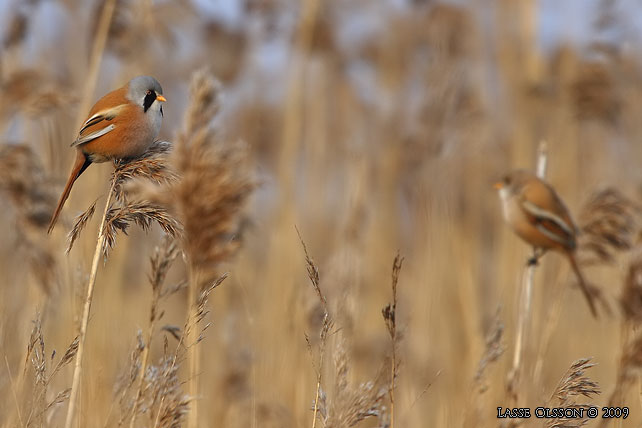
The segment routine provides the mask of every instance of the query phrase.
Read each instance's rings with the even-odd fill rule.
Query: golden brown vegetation
[[[515,425],[520,421],[497,421],[497,406],[629,406],[631,415],[624,421],[589,420],[588,425],[639,426],[642,422],[639,389],[642,360],[642,251],[641,247],[642,65],[630,19],[613,0],[599,1],[593,34],[577,45],[556,44],[546,53],[537,46],[538,2],[505,0],[461,6],[431,2],[307,1],[249,0],[238,4],[236,25],[204,12],[192,1],[126,1],[33,0],[7,9],[0,41],[0,427],[71,427],[438,427]],[[521,275],[531,250],[505,227],[491,183],[509,169],[534,168],[539,141],[547,140],[547,177],[567,203],[581,230],[579,255],[587,278],[611,313],[593,320],[562,256],[547,254],[537,267],[518,360],[519,384],[510,383],[519,326]],[[51,237],[45,230],[74,151],[69,148],[80,118],[98,96],[139,74],[152,74],[161,82],[168,100],[160,139],[142,158],[91,167],[78,182]],[[585,420],[532,420],[529,425],[580,426]],[[96,279],[91,310],[83,314],[92,271]]]

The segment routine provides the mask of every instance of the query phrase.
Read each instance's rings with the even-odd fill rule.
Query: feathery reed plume
[[[42,229],[46,223],[46,218],[55,204],[55,190],[51,180],[46,176],[40,160],[31,147],[25,144],[0,144],[0,190],[8,195],[19,214],[18,221],[37,229]]]
[[[167,235],[177,236],[181,229],[180,223],[167,213],[166,209],[160,205],[140,198],[136,190],[137,186],[167,184],[177,180],[177,176],[170,167],[167,156],[171,149],[171,143],[164,141],[155,141],[141,157],[127,160],[118,160],[114,162],[115,169],[112,175],[114,202],[110,204],[106,217],[104,228],[105,239],[102,248],[102,255],[106,258],[116,242],[116,238],[119,231],[125,234],[132,223],[136,224],[146,232],[155,221]],[[71,251],[73,245],[88,222],[93,215],[95,208],[95,201],[85,212],[76,218],[73,228],[69,235],[69,241],[67,252]],[[132,193],[135,197],[130,197],[128,193]]]
[[[218,137],[212,127],[212,122],[219,110],[220,87],[218,82],[205,70],[194,73],[190,87],[191,101],[185,114],[183,130],[177,134],[177,143],[172,156],[173,169],[179,178],[177,180],[140,190],[140,195],[163,206],[178,219],[182,227],[181,244],[188,264],[189,300],[190,307],[206,285],[219,275],[219,265],[230,258],[240,246],[240,234],[245,223],[242,212],[248,198],[255,185],[249,171],[249,159],[245,144],[241,142],[227,142]],[[190,394],[195,398],[198,394],[198,384],[199,360],[198,349],[194,348],[190,356]],[[195,400],[190,411],[188,427],[195,428],[198,415],[198,408]],[[190,341],[195,341],[195,337],[189,337]]]
[[[148,229],[153,221],[157,222],[164,231],[169,234],[177,234],[180,227],[176,220],[169,216],[164,209],[153,205],[148,202],[129,202],[123,195],[120,189],[125,180],[134,176],[135,172],[141,172],[141,178],[152,178],[156,183],[161,179],[154,174],[161,174],[162,169],[158,169],[158,155],[166,153],[167,142],[156,142],[139,158],[132,161],[138,166],[132,169],[127,166],[128,161],[120,160],[114,162],[115,168],[111,178],[111,182],[99,228],[86,295],[80,327],[80,338],[66,420],[65,428],[71,428],[75,414],[76,399],[80,384],[80,378],[82,370],[82,360],[86,335],[98,266],[101,255],[106,258],[109,249],[114,246],[118,229],[125,233],[130,223],[134,222],[144,230]],[[92,207],[86,213],[78,218],[74,230],[82,228],[81,224],[86,217],[90,217],[89,213]],[[75,239],[72,231],[72,238],[68,247],[69,252]],[[145,168],[145,160],[148,156],[151,167]],[[167,175],[167,180],[171,180],[171,175]],[[149,171],[157,171],[150,175]],[[113,206],[111,200],[115,199]]]
[[[131,160],[120,160],[115,163],[118,171],[118,175],[115,187],[115,195],[116,199],[122,202],[126,202],[128,186],[142,180],[157,185],[169,184],[177,180],[178,176],[172,168],[168,158],[172,150],[172,143],[165,141],[156,141],[150,146],[142,157]]]
[[[394,428],[394,414],[395,402],[394,395],[396,380],[398,373],[399,362],[397,356],[397,349],[398,335],[396,319],[397,299],[397,286],[399,274],[401,270],[404,258],[398,253],[393,261],[392,274],[392,303],[388,303],[382,310],[382,315],[391,339],[392,355],[390,379],[388,391],[390,402],[390,428]]]
[[[28,32],[29,21],[28,16],[24,11],[17,11],[12,18],[8,26],[6,27],[6,31],[2,38],[2,43],[5,49],[9,49],[22,43]]]
[[[173,161],[174,168],[181,178],[171,188],[173,202],[169,207],[170,211],[176,214],[184,228],[183,245],[198,290],[217,276],[217,266],[234,254],[240,245],[240,235],[243,222],[242,210],[255,185],[249,171],[247,147],[243,142],[228,142],[218,138],[210,124],[219,110],[219,83],[204,70],[194,74],[191,85],[191,102],[185,115],[183,131],[178,134]]]
[[[11,116],[19,112],[28,116],[41,118],[70,105],[75,98],[67,94],[73,93],[64,85],[51,79],[51,77],[39,70],[33,69],[21,69],[12,73],[0,82],[0,91],[3,95],[3,102],[0,106],[0,125]]]
[[[578,408],[586,408],[590,405],[583,403],[579,403],[576,401],[578,397],[582,396],[590,399],[594,396],[599,395],[601,391],[598,384],[585,375],[585,371],[594,366],[590,358],[578,359],[573,363],[561,379],[550,398],[547,404],[551,407]],[[580,418],[568,418],[566,417],[547,419],[545,427],[549,428],[579,427],[586,424],[588,420],[588,415]]]
[[[473,384],[468,393],[466,399],[463,427],[485,426],[483,419],[487,414],[482,410],[488,407],[489,404],[485,394],[489,390],[489,385],[487,381],[487,373],[490,366],[497,362],[504,353],[506,348],[503,342],[504,325],[500,317],[501,309],[502,308],[498,307],[495,315],[494,321],[487,332],[485,340],[485,348],[478,363],[477,369],[473,378]]]
[[[304,252],[308,277],[320,301],[323,312],[323,322],[319,334],[320,339],[318,347],[318,361],[316,364],[312,350],[312,345],[309,338],[306,333],[306,342],[312,359],[312,363],[315,370],[317,379],[316,390],[313,408],[313,413],[312,428],[316,428],[316,421],[325,398],[322,392],[321,386],[323,366],[327,337],[333,325],[333,321],[329,314],[327,300],[320,288],[320,280],[319,271],[313,260],[309,256],[306,245],[297,227],[295,227],[301,243]],[[327,414],[325,416],[321,414],[324,420]]]
[[[137,224],[142,230],[147,231],[151,228],[152,222],[156,222],[163,230],[167,234],[174,236],[178,235],[180,228],[180,224],[161,207],[154,206],[145,201],[141,202],[131,202],[124,206],[114,206],[109,209],[105,226],[105,241],[102,250],[102,252],[106,258],[110,249],[114,247],[118,231],[127,234],[127,230],[131,223]]]
[[[71,428],[75,414],[77,397],[80,387],[80,379],[82,371],[82,361],[84,350],[86,335],[94,289],[100,257],[105,240],[105,233],[104,233],[106,218],[114,192],[115,176],[112,174],[112,179],[99,228],[96,246],[94,253],[86,294],[83,307],[83,314],[80,322],[79,335],[79,344],[74,367],[74,371],[65,424],[65,428]]]
[[[245,143],[224,141],[216,135],[211,123],[219,110],[219,84],[206,70],[194,73],[191,85],[191,102],[185,114],[183,130],[177,134],[177,142],[171,157],[172,169],[175,175],[169,180],[163,173],[160,180],[156,179],[154,169],[148,166],[147,177],[160,185],[138,188],[138,195],[144,199],[165,207],[182,224],[181,244],[187,258],[196,292],[218,276],[218,266],[232,256],[240,246],[240,234],[245,223],[242,211],[255,184],[250,172],[247,148]]]
[[[620,305],[622,309],[623,317],[621,324],[621,353],[618,364],[615,385],[608,399],[609,406],[621,406],[627,393],[630,389],[642,367],[642,336],[639,332],[639,327],[642,322],[642,248],[638,243],[631,252],[631,256],[628,265],[627,273],[620,298]],[[600,425],[602,427],[606,426],[608,419],[603,419]]]
[[[17,251],[27,259],[29,270],[43,290],[50,292],[54,278],[55,258],[49,246],[42,243],[42,237],[43,231],[46,227],[46,218],[50,213],[55,205],[55,191],[51,181],[45,174],[39,159],[29,146],[22,144],[2,144],[0,148],[0,194],[6,194],[16,213],[16,225],[15,232],[19,237]]]
[[[211,292],[221,284],[228,277],[227,273],[221,276],[201,291],[189,309],[187,317],[173,355],[164,358],[160,374],[157,380],[154,376],[150,376],[151,381],[157,383],[156,387],[150,388],[154,393],[152,397],[152,403],[157,406],[156,416],[154,420],[153,428],[172,428],[181,426],[185,415],[193,415],[191,405],[195,398],[193,394],[186,395],[182,393],[182,382],[178,381],[177,369],[180,364],[185,358],[185,354],[203,340],[205,330],[209,329],[210,323],[201,324],[210,312],[206,309]],[[194,374],[190,371],[190,377]],[[155,371],[150,367],[150,371]],[[172,393],[167,393],[168,389]]]
[[[54,363],[55,351],[51,356],[49,360],[46,356],[45,343],[42,331],[42,324],[40,315],[38,314],[33,322],[33,326],[28,344],[25,363],[31,358],[31,360],[34,376],[34,382],[32,396],[34,397],[25,424],[26,427],[37,426],[43,426],[47,412],[57,405],[61,404],[69,398],[70,390],[69,388],[59,391],[52,399],[48,399],[48,387],[54,378],[62,368],[68,365],[74,358],[78,348],[78,336],[74,339],[58,362],[51,369],[47,368]],[[25,364],[25,373],[27,369],[27,365]]]
[[[505,351],[505,347],[502,340],[504,329],[504,325],[499,316],[500,310],[498,309],[493,325],[486,337],[485,351],[480,359],[476,373],[473,380],[478,384],[479,392],[482,393],[487,390],[487,386],[484,382],[484,374],[489,365],[497,361]]]
[[[81,214],[76,217],[73,228],[69,233],[68,241],[68,245],[66,250],[66,254],[69,254],[74,244],[87,224],[91,219],[95,211],[96,201],[95,201]]]
[[[335,349],[335,363],[336,373],[333,399],[328,399],[326,394],[322,389],[319,412],[323,419],[323,426],[329,428],[335,428],[352,427],[369,417],[382,418],[383,414],[384,399],[389,393],[389,385],[386,377],[385,370],[380,370],[375,379],[355,386],[350,385],[349,378],[350,365],[344,340],[340,339]],[[380,426],[391,426],[388,421],[383,421]]]
[[[136,396],[136,400],[128,400],[128,394],[139,375],[141,379],[145,377],[145,370],[142,369],[142,356],[146,348],[146,345],[144,340],[142,331],[138,330],[136,336],[136,340],[133,348],[130,353],[128,369],[116,383],[116,393],[119,397],[118,401],[121,409],[121,416],[118,422],[118,426],[122,426],[131,414],[132,419],[136,412],[136,407],[140,398]]]
[[[593,194],[580,212],[579,221],[581,231],[579,248],[585,255],[583,264],[611,263],[615,261],[615,253],[628,250],[632,247],[634,235],[638,228],[639,207],[615,188],[607,188]]]
[[[608,406],[622,406],[627,392],[635,382],[642,368],[642,335],[638,332],[630,340],[629,338],[632,334],[630,326],[625,323],[623,326],[622,352],[619,360],[615,385],[608,399]],[[605,427],[610,420],[606,418],[600,422],[600,427]]]
[[[620,303],[623,313],[625,321],[633,325],[638,325],[642,324],[642,248],[637,248],[634,252],[629,262],[628,269],[620,299]]]
[[[179,253],[175,240],[166,235],[160,246],[156,247],[154,254],[151,259],[151,272],[149,280],[153,293],[146,339],[143,344],[143,348],[141,360],[140,377],[136,394],[133,404],[131,414],[130,427],[133,428],[144,388],[144,380],[149,358],[149,352],[156,324],[162,318],[162,313],[159,313],[158,306],[163,295],[163,284],[169,270]]]
[[[122,426],[129,420],[129,427],[135,426],[137,416],[148,415],[151,427],[172,428],[182,426],[190,410],[194,397],[183,392],[184,383],[179,376],[179,369],[187,354],[188,350],[196,345],[203,339],[205,330],[211,325],[204,322],[209,312],[206,308],[210,293],[221,284],[228,275],[224,274],[202,291],[189,312],[183,327],[165,326],[160,329],[169,333],[178,341],[174,351],[170,355],[167,337],[164,338],[164,353],[157,364],[149,364],[151,344],[156,325],[163,318],[163,311],[159,311],[161,301],[182,289],[184,285],[178,286],[163,287],[164,280],[170,267],[180,253],[176,241],[166,236],[163,241],[156,249],[151,259],[152,270],[149,278],[153,293],[149,323],[145,337],[141,331],[138,332],[135,346],[131,353],[128,368],[118,383],[116,393],[121,409],[121,415],[117,426]],[[199,337],[193,342],[188,341],[192,331],[197,331]]]

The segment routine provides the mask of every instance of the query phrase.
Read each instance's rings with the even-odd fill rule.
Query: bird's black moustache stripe
[[[145,113],[149,109],[157,97],[157,95],[155,91],[151,90],[146,95],[144,99],[143,105],[144,111]]]

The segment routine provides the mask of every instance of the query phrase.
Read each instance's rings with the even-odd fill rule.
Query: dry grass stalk
[[[620,298],[620,304],[623,316],[621,324],[621,353],[618,364],[615,385],[608,399],[609,406],[622,406],[627,393],[630,389],[642,367],[642,335],[639,331],[639,327],[642,322],[642,247],[638,244],[633,248],[628,265],[627,273]],[[600,426],[607,426],[608,419],[603,419]]]
[[[504,325],[500,317],[501,308],[498,308],[495,316],[494,321],[486,335],[485,342],[485,349],[478,363],[477,370],[473,378],[473,384],[467,394],[464,414],[463,427],[473,427],[486,425],[483,420],[487,415],[484,410],[489,404],[486,393],[490,387],[487,381],[487,373],[490,366],[497,362],[504,353],[506,348],[503,342]]]
[[[398,333],[396,320],[397,298],[397,283],[404,259],[398,253],[393,261],[392,274],[392,289],[393,301],[385,306],[382,310],[382,314],[391,339],[391,345],[392,349],[391,356],[392,360],[391,364],[390,381],[388,390],[390,402],[390,428],[394,428],[394,416],[395,402],[394,395],[396,380],[398,373],[399,362],[397,356]]]
[[[642,368],[642,334],[638,333],[631,337],[633,329],[631,323],[626,321],[622,323],[622,351],[618,365],[615,385],[608,399],[608,406],[621,406],[625,405],[625,398],[627,393],[634,383]],[[605,427],[611,419],[602,419],[599,427]]]
[[[40,230],[46,227],[47,218],[55,205],[55,189],[52,182],[46,175],[40,160],[34,151],[28,146],[24,144],[0,144],[0,190],[8,196],[18,212],[18,220],[24,227],[28,226]]]
[[[153,222],[157,222],[166,233],[176,235],[180,229],[178,222],[167,214],[165,210],[146,201],[129,202],[122,191],[123,182],[136,177],[136,173],[142,174],[138,178],[151,180],[156,183],[171,181],[173,175],[167,172],[166,164],[158,158],[169,150],[167,142],[155,142],[141,158],[130,160],[123,160],[115,161],[115,170],[112,175],[110,187],[103,215],[101,220],[83,312],[80,329],[80,344],[74,374],[69,407],[66,422],[66,428],[73,423],[75,400],[79,386],[84,343],[99,260],[101,255],[106,258],[109,250],[115,245],[116,237],[118,231],[125,233],[131,222],[138,224],[143,230],[147,230]],[[78,218],[72,231],[68,251],[70,251],[75,240],[93,211],[91,206],[85,213]],[[116,200],[112,206],[112,198]]]
[[[177,372],[179,363],[185,358],[185,354],[189,349],[193,349],[204,337],[204,331],[211,325],[208,323],[201,327],[194,341],[190,341],[196,331],[209,312],[206,308],[210,294],[216,288],[229,276],[225,273],[200,292],[198,297],[188,311],[188,315],[173,355],[164,359],[162,372],[157,380],[154,376],[150,376],[151,380],[158,383],[157,387],[151,390],[155,391],[152,402],[158,406],[153,425],[154,428],[172,428],[181,426],[184,416],[193,414],[189,405],[195,398],[194,396],[181,394],[179,400],[176,390],[183,384],[178,379]],[[171,389],[172,394],[165,393]]]
[[[581,232],[579,248],[585,254],[583,264],[613,263],[617,252],[630,250],[633,245],[634,234],[638,230],[640,207],[615,188],[607,188],[593,194],[581,211],[579,218]]]
[[[386,379],[385,370],[381,370],[374,380],[362,383],[356,386],[350,385],[349,378],[350,365],[344,340],[340,340],[335,350],[335,364],[336,372],[334,394],[333,400],[328,400],[325,392],[321,391],[321,397],[319,411],[323,419],[324,427],[329,428],[337,428],[352,427],[370,417],[382,418],[383,414],[384,399],[389,393],[389,386]],[[382,421],[381,426],[388,426],[389,421]]]
[[[622,293],[620,299],[620,305],[622,309],[625,321],[633,325],[638,325],[642,324],[642,248],[638,248],[634,253],[629,263]]]
[[[171,143],[163,141],[155,141],[141,157],[134,159],[114,161],[115,169],[112,176],[114,202],[109,206],[104,229],[105,239],[102,251],[105,258],[116,243],[116,238],[119,231],[125,234],[132,223],[137,224],[146,232],[155,221],[167,235],[177,236],[181,229],[180,223],[167,213],[166,209],[159,205],[143,199],[129,197],[129,188],[137,196],[135,190],[137,185],[168,183],[176,180],[176,176],[170,168],[166,156],[171,149]],[[76,218],[73,228],[69,235],[69,241],[67,252],[71,251],[73,245],[86,225],[93,215],[95,208],[95,202],[82,214]]]
[[[601,391],[598,384],[585,375],[585,371],[594,366],[590,358],[576,360],[570,367],[561,379],[550,398],[548,403],[548,407],[582,408],[586,408],[590,405],[583,403],[579,403],[576,401],[578,397],[582,396],[590,399],[594,396],[599,395]],[[585,425],[588,420],[588,415],[583,418],[564,418],[548,419],[545,426],[548,428],[556,428],[577,427]]]
[[[317,377],[315,397],[313,405],[313,415],[312,428],[316,427],[317,419],[321,420],[324,426],[329,428],[352,427],[368,417],[378,417],[381,421],[381,426],[388,426],[389,421],[385,421],[384,398],[388,395],[394,404],[394,385],[398,361],[394,358],[390,369],[391,379],[387,380],[382,369],[373,381],[362,383],[356,387],[350,386],[348,381],[349,367],[345,340],[340,340],[335,349],[335,366],[336,370],[334,394],[332,399],[328,399],[327,395],[322,386],[322,375],[328,337],[335,323],[329,313],[327,299],[320,287],[320,277],[318,268],[309,254],[306,245],[297,227],[297,232],[304,252],[308,277],[313,288],[320,302],[323,312],[323,321],[319,334],[320,338],[318,346],[318,360],[315,360],[310,339],[306,334],[307,345]],[[393,304],[386,307],[382,310],[383,316],[390,334],[393,339],[393,348],[398,337],[398,331],[396,325],[396,289],[403,260],[398,254],[393,263],[392,277],[393,297]]]
[[[142,230],[147,231],[151,228],[152,222],[156,222],[168,235],[175,236],[179,235],[180,225],[173,217],[168,214],[164,208],[152,205],[145,201],[141,202],[130,202],[125,206],[115,206],[109,209],[105,226],[105,241],[102,250],[104,256],[106,257],[110,249],[114,247],[118,231],[126,234],[131,223],[137,224]]]
[[[96,32],[93,41],[88,71],[83,90],[83,94],[77,115],[76,123],[78,129],[85,119],[85,115],[91,105],[93,98],[93,94],[96,84],[103,54],[106,44],[110,27],[116,4],[116,0],[106,0],[103,4],[98,24],[96,27]],[[68,421],[65,428],[70,428]]]
[[[98,266],[105,240],[105,226],[108,212],[113,194],[117,176],[113,175],[104,210],[100,225],[90,273],[79,331],[79,344],[76,358],[67,414],[65,424],[65,428],[71,428],[74,420],[76,407],[76,402],[80,387],[80,379],[82,371],[82,361],[84,350],[86,335],[94,289],[97,275]]]
[[[51,355],[50,360],[46,356],[45,343],[42,331],[42,324],[39,314],[33,322],[33,326],[27,348],[27,352],[25,362],[25,373],[27,369],[27,363],[31,357],[31,364],[34,374],[34,382],[32,395],[33,399],[24,426],[29,427],[37,425],[43,426],[45,419],[46,413],[56,405],[65,402],[69,397],[70,389],[65,389],[57,393],[53,399],[47,402],[48,388],[54,378],[62,368],[66,366],[72,361],[76,354],[78,349],[78,336],[74,339],[58,362],[54,365],[52,369],[48,370],[48,366],[53,363],[55,352]]]
[[[143,332],[139,329],[136,335],[136,340],[133,348],[130,352],[128,370],[122,373],[120,378],[116,381],[116,388],[115,395],[119,396],[118,400],[121,410],[121,416],[118,422],[119,427],[123,425],[131,414],[136,413],[133,409],[137,401],[127,399],[131,389],[139,375],[144,376],[141,372],[142,362],[142,356],[145,349],[145,342],[143,338]],[[113,403],[110,409],[110,414],[113,407]]]
[[[242,211],[255,185],[249,171],[248,152],[243,142],[228,142],[218,138],[211,124],[219,109],[220,88],[218,82],[207,72],[202,70],[194,73],[190,87],[191,101],[185,114],[183,130],[177,135],[177,143],[172,156],[173,169],[179,178],[167,181],[140,193],[145,199],[157,202],[175,216],[182,226],[181,243],[188,265],[189,301],[190,309],[204,288],[217,277],[220,264],[230,258],[240,247],[240,236],[244,222]],[[190,356],[190,394],[194,397],[198,396],[199,355],[196,347]],[[190,413],[189,426],[194,428],[198,415],[198,408],[195,402]],[[190,341],[195,341],[196,337],[189,337]]]
[[[483,393],[488,389],[484,382],[484,375],[486,370],[489,365],[497,361],[505,351],[505,347],[502,340],[504,329],[504,325],[499,316],[500,310],[498,309],[494,324],[486,337],[486,344],[485,351],[479,362],[477,371],[474,377],[475,382],[479,385],[479,393]]]
[[[323,312],[323,319],[322,326],[319,333],[320,339],[318,347],[318,363],[316,363],[312,354],[312,346],[310,341],[306,334],[306,340],[308,348],[312,357],[312,364],[316,371],[317,381],[313,410],[313,415],[312,428],[315,428],[317,419],[320,409],[320,404],[323,399],[322,394],[321,383],[326,344],[328,334],[333,325],[333,321],[329,314],[328,309],[327,300],[320,288],[320,280],[319,271],[313,260],[310,258],[307,247],[300,234],[297,227],[296,230],[304,251],[307,271],[310,282],[314,289],[321,304]]]
[[[140,180],[157,185],[169,184],[177,180],[178,176],[171,167],[168,156],[170,155],[173,147],[172,143],[165,141],[156,141],[147,150],[142,158],[124,161],[117,161],[116,166],[118,170],[118,176],[115,188],[116,199],[122,202],[126,202],[128,186],[133,182]]]
[[[518,398],[519,384],[522,367],[523,349],[528,322],[531,316],[531,306],[533,282],[536,264],[531,262],[537,257],[535,249],[533,256],[529,258],[526,264],[520,289],[520,304],[518,310],[518,322],[512,368],[508,376],[507,385],[507,391],[512,400],[516,402]],[[541,141],[538,147],[536,170],[538,178],[545,179],[547,161],[547,145],[545,141]]]
[[[158,306],[163,295],[163,283],[172,264],[178,255],[179,251],[175,241],[168,236],[165,236],[160,246],[156,247],[155,252],[151,260],[151,272],[149,280],[153,293],[146,339],[143,345],[144,347],[142,352],[139,382],[131,413],[130,427],[133,428],[134,426],[140,401],[143,394],[144,381],[149,359],[149,352],[156,324],[162,317],[162,313],[159,313]]]
[[[75,242],[78,238],[92,217],[95,211],[96,202],[93,202],[83,213],[76,217],[73,228],[69,233],[68,242],[66,253],[69,254]]]
[[[3,95],[3,102],[0,106],[0,133],[2,133],[7,123],[14,114],[20,113],[41,119],[63,108],[69,108],[74,98],[69,87],[54,79],[41,69],[33,69],[22,68],[9,74],[3,80],[0,75],[0,91]]]
[[[221,262],[228,260],[240,247],[240,235],[244,223],[242,212],[248,198],[255,186],[249,170],[247,146],[241,142],[229,142],[217,137],[211,126],[212,121],[219,110],[219,83],[204,70],[194,74],[191,85],[191,102],[184,119],[184,130],[178,135],[176,148],[172,159],[174,169],[181,179],[161,192],[171,196],[167,208],[177,216],[184,228],[182,245],[194,274],[197,293],[202,285],[210,283],[218,275],[217,269]]]
[[[18,236],[16,251],[28,261],[27,265],[30,273],[36,278],[38,283],[46,293],[50,291],[55,279],[55,272],[56,260],[49,246],[41,244],[47,220],[55,205],[55,187],[50,179],[46,175],[37,155],[29,146],[21,144],[0,145],[0,194],[7,196],[16,213],[15,232]]]

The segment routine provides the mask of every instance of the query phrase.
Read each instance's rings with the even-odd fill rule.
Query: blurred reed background
[[[71,359],[99,221],[91,219],[68,256],[66,237],[75,216],[95,202],[101,212],[112,164],[92,166],[75,185],[58,228],[48,237],[45,229],[74,155],[69,146],[88,107],[101,95],[142,73],[158,78],[168,99],[160,138],[178,144],[189,137],[189,87],[196,70],[208,69],[220,82],[213,135],[223,160],[202,177],[211,185],[203,199],[228,188],[230,176],[247,184],[224,196],[248,202],[202,225],[204,235],[213,227],[221,237],[207,260],[218,275],[228,271],[229,277],[209,295],[209,327],[199,345],[197,416],[191,427],[312,427],[320,348],[324,348],[318,426],[403,427],[498,426],[496,406],[584,403],[630,406],[630,416],[615,426],[639,426],[642,420],[637,370],[642,364],[642,343],[636,335],[642,312],[638,237],[642,147],[642,72],[638,5],[622,0],[591,1],[580,17],[546,2],[505,0],[469,2],[338,0],[151,1],[7,0],[2,8],[0,83],[0,426],[63,426],[73,366]],[[155,420],[156,401],[140,402],[136,420],[131,423],[132,397],[122,385],[133,383],[141,366],[141,338],[147,334],[155,288],[149,286],[151,256],[177,258],[167,273],[167,286],[179,285],[186,274],[186,261],[162,244],[162,230],[155,225],[147,232],[132,224],[100,266],[89,327],[76,426],[187,426],[188,362],[180,359],[176,374],[163,371],[167,350],[177,347],[176,327],[184,324],[190,297],[183,287],[159,302],[163,316],[157,323],[144,384],[153,389],[155,376],[171,378],[156,394],[175,404],[175,419]],[[534,168],[539,141],[548,142],[548,180],[557,188],[580,225],[601,230],[603,240],[587,240],[584,255],[586,277],[601,289],[612,310],[593,320],[563,258],[547,254],[537,271],[518,392],[507,388],[516,332],[521,275],[530,250],[503,223],[493,182],[511,168]],[[393,344],[381,311],[392,299],[391,275],[397,251],[405,259],[398,274],[396,315],[398,376],[394,393],[394,424],[388,389]],[[305,271],[316,265],[332,323],[323,341],[324,309]],[[586,31],[572,43],[543,34],[552,19],[560,28],[581,26]],[[101,19],[108,27],[103,47],[98,38]],[[618,191],[596,199],[594,194],[609,187]],[[312,259],[307,264],[297,227]],[[590,356],[594,365],[573,362]]]

